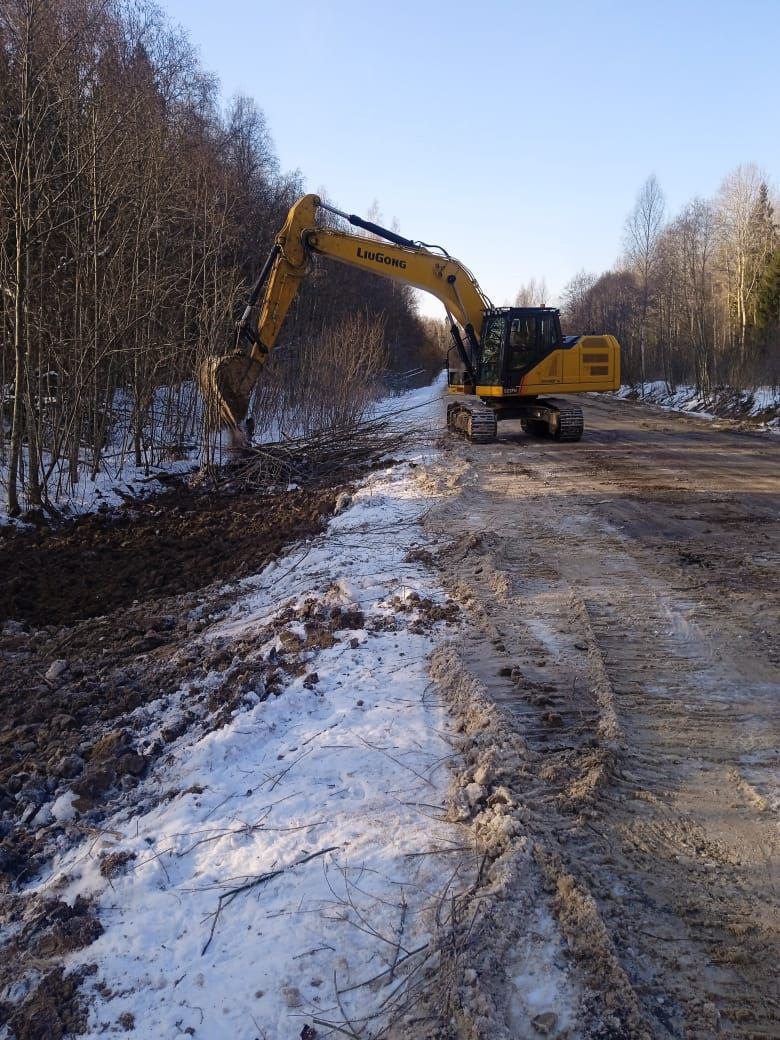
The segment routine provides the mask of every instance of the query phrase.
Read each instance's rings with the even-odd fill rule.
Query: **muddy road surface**
[[[548,1021],[549,1034],[624,1037],[777,1037],[780,1033],[778,994],[778,758],[780,671],[780,442],[769,435],[745,433],[639,405],[596,397],[585,399],[586,433],[574,446],[528,438],[515,423],[501,424],[497,443],[479,447],[451,441],[441,456],[439,480],[458,491],[442,497],[427,519],[431,535],[449,546],[439,557],[448,584],[468,610],[468,625],[457,649],[466,667],[508,717],[524,748],[525,774],[514,790],[524,801],[537,881],[543,887],[582,979],[578,1031],[566,1033]]]

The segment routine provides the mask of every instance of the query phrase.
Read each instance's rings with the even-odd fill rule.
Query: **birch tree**
[[[740,360],[743,364],[746,358],[747,335],[757,287],[772,251],[775,233],[769,201],[766,175],[753,163],[740,165],[725,178],[718,193],[717,212],[721,246],[721,260],[729,302],[736,324]]]
[[[515,302],[515,307],[537,307],[544,306],[549,297],[549,294],[545,278],[541,277],[538,281],[534,276],[527,283],[521,286],[516,295]]]

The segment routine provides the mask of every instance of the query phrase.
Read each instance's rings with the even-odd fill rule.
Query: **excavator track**
[[[489,443],[496,439],[497,425],[495,412],[478,402],[459,402],[448,405],[447,414],[447,423],[448,429],[463,436],[472,443]]]
[[[554,438],[561,442],[575,442],[581,439],[584,429],[584,419],[582,409],[577,406],[562,402],[549,402],[554,405],[558,418],[557,428],[553,433]]]
[[[560,442],[575,442],[581,439],[584,429],[584,419],[582,409],[562,399],[537,399],[533,404],[526,406],[526,410],[521,420],[523,428],[534,437],[551,437]]]

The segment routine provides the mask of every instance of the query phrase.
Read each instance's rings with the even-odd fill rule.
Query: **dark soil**
[[[161,495],[103,515],[90,515],[61,527],[42,526],[36,530],[0,529],[0,573],[2,580],[0,623],[10,618],[37,626],[60,624],[101,616],[141,600],[190,592],[216,580],[225,581],[255,573],[291,541],[311,536],[321,530],[324,520],[332,511],[336,493],[332,489],[261,494],[244,492],[225,493],[219,489],[192,486],[182,481]]]
[[[79,899],[71,906],[54,898],[41,902],[6,948],[0,975],[0,984],[18,983],[23,979],[27,982],[28,993],[17,1006],[0,1002],[0,1025],[8,1025],[18,1040],[57,1040],[67,1034],[84,1032],[87,1016],[85,1003],[79,992],[80,983],[93,969],[87,967],[65,976],[63,970],[53,959],[90,945],[102,932],[102,927],[87,903]]]
[[[7,1012],[0,1004],[0,1023],[8,1024],[17,1040],[61,1040],[64,1036],[83,1033],[86,1029],[88,1014],[79,986],[87,973],[83,969],[66,976],[62,968],[58,967],[44,975],[20,1008]]]
[[[163,495],[103,516],[89,516],[64,527],[5,531],[0,534],[0,574],[4,574],[0,639],[0,884],[14,886],[34,874],[44,860],[53,825],[31,824],[39,808],[67,787],[76,794],[75,808],[86,822],[97,823],[102,807],[114,794],[137,786],[151,762],[176,735],[164,733],[160,746],[141,745],[126,716],[150,701],[175,693],[185,680],[196,681],[208,668],[221,667],[231,676],[236,665],[193,658],[182,650],[236,594],[225,582],[258,572],[288,544],[318,534],[332,512],[339,489],[262,494],[194,487],[182,482]],[[227,719],[230,704],[211,706]],[[201,616],[207,600],[209,617]]]

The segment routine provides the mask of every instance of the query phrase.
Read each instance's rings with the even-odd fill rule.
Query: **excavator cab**
[[[505,308],[494,310],[487,315],[484,323],[481,350],[479,380],[479,385],[513,388],[519,386],[524,375],[555,351],[564,347],[558,309],[542,307],[538,308]]]

